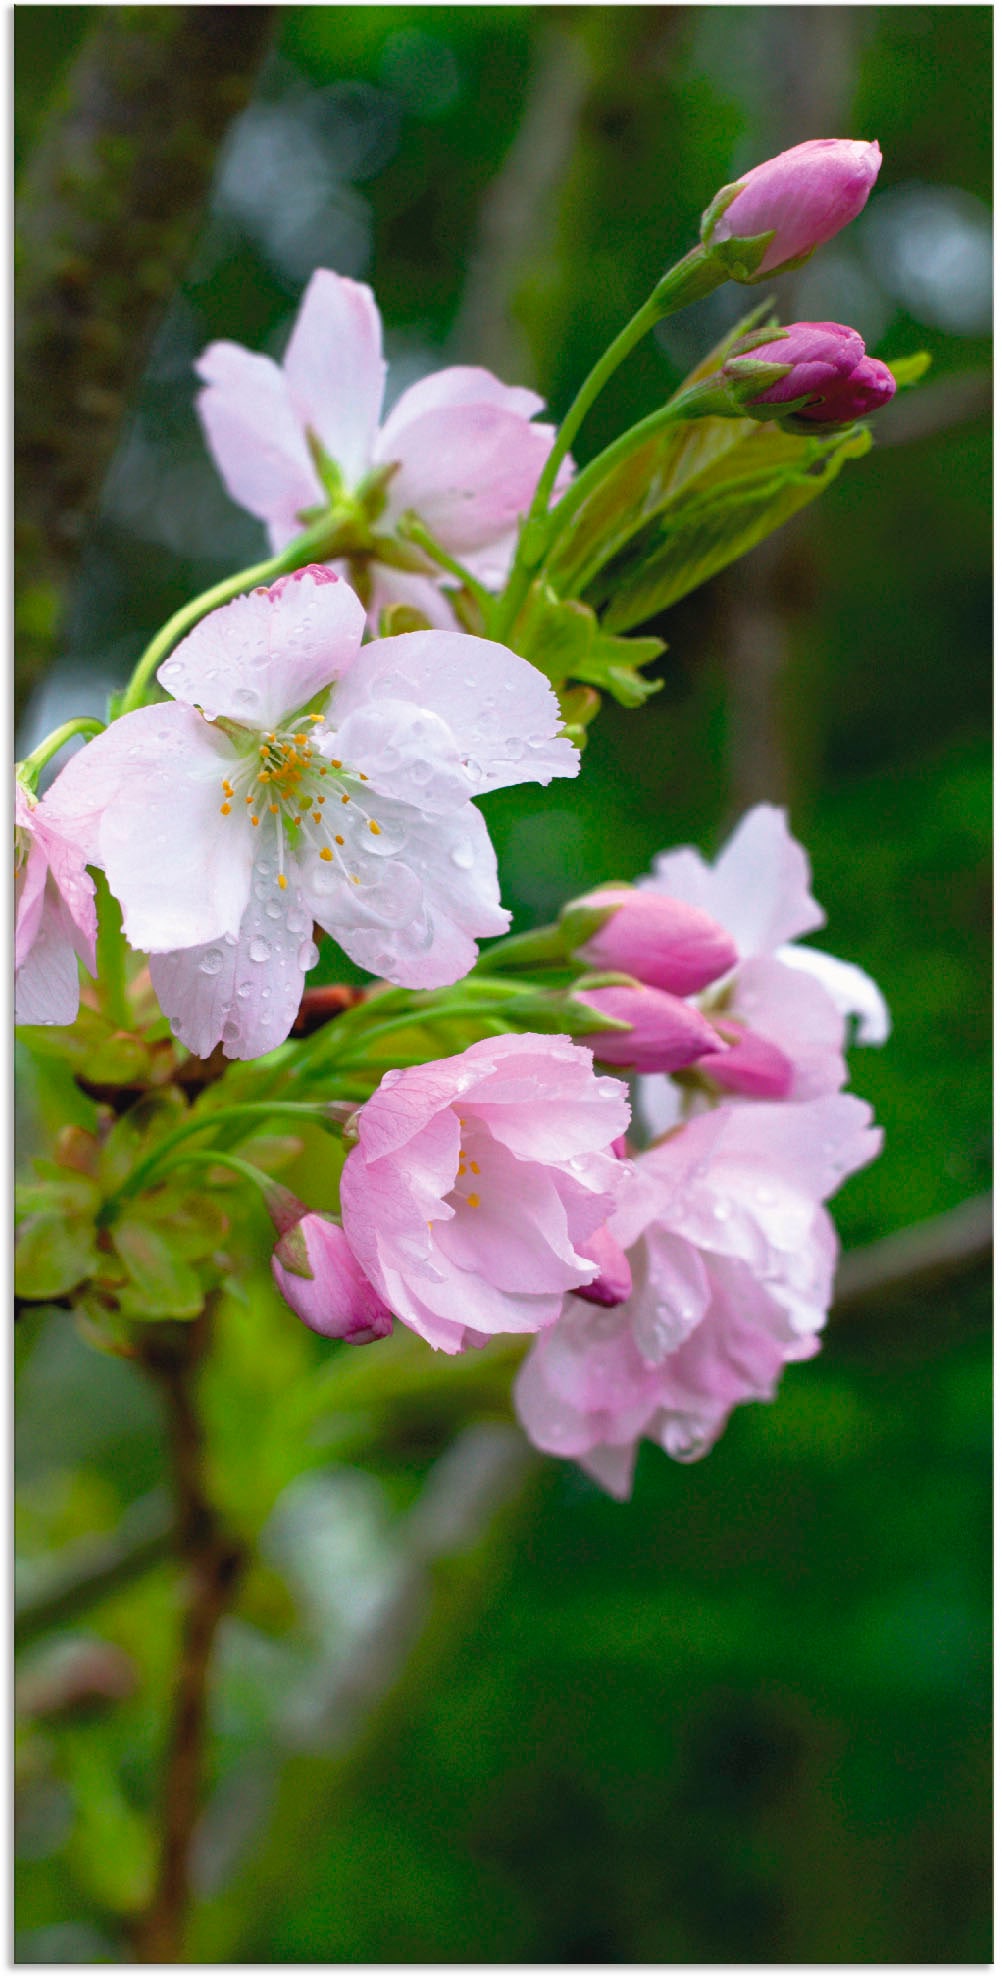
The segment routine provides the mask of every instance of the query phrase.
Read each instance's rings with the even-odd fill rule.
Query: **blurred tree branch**
[[[16,209],[15,338],[15,579],[17,591],[15,685],[18,708],[56,651],[83,535],[162,312],[191,254],[222,134],[247,101],[271,35],[275,10],[267,6],[152,6],[97,8],[92,27],[24,172]]]

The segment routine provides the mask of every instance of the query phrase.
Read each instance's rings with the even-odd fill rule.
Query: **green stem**
[[[151,1176],[188,1140],[204,1130],[228,1126],[236,1119],[269,1117],[290,1115],[309,1118],[318,1123],[324,1123],[324,1106],[313,1103],[275,1100],[266,1102],[249,1101],[212,1111],[181,1126],[161,1140],[149,1155],[136,1166],[124,1182],[104,1203],[99,1219],[104,1223],[111,1219],[121,1202],[133,1196],[148,1184]]]
[[[185,633],[211,611],[242,593],[302,567],[315,557],[322,561],[330,551],[333,517],[325,516],[323,520],[296,538],[276,556],[224,579],[183,606],[168,620],[143,653],[116,709],[119,716],[142,707],[151,680],[158,666]]]
[[[183,1155],[177,1163],[186,1165],[197,1164],[228,1168],[253,1184],[266,1200],[274,1185],[270,1178],[260,1169],[232,1154],[216,1149],[191,1152]]]
[[[549,544],[548,507],[560,466],[571,448],[583,420],[614,372],[656,323],[710,293],[728,278],[725,271],[711,261],[703,248],[697,247],[672,268],[603,354],[584,381],[557,432],[522,529],[512,574],[497,603],[491,635],[503,640],[512,627]]]
[[[104,723],[96,718],[86,717],[75,717],[62,724],[43,740],[18,767],[18,778],[33,791],[41,771],[51,758],[75,735],[96,735],[104,731]]]
[[[128,946],[122,928],[121,908],[110,891],[104,873],[97,870],[95,879],[98,914],[98,929],[96,947],[97,980],[108,1018],[120,1029],[127,1030],[133,1026],[133,1018],[129,1003],[127,965]]]
[[[398,533],[424,551],[429,558],[448,573],[453,575],[471,594],[479,604],[486,620],[493,609],[496,601],[494,594],[478,581],[466,567],[450,554],[438,543],[418,517],[407,514],[398,524]]]

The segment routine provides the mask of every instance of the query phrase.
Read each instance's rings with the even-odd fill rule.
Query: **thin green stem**
[[[478,581],[464,565],[451,555],[438,543],[418,517],[411,515],[403,517],[398,526],[398,533],[424,551],[431,560],[465,586],[480,605],[486,619],[493,610],[495,602],[494,594]]]
[[[242,593],[302,567],[315,556],[322,560],[329,551],[334,517],[325,516],[323,520],[296,538],[279,554],[224,579],[183,606],[169,619],[142,654],[117,709],[119,715],[133,711],[144,704],[146,693],[158,666],[185,633],[211,611]]]
[[[96,718],[80,716],[66,721],[45,738],[18,767],[18,778],[27,786],[34,790],[41,771],[52,757],[71,739],[78,735],[92,736],[104,732],[104,723]]]
[[[171,1160],[179,1147],[204,1130],[229,1127],[235,1120],[291,1115],[324,1123],[324,1106],[316,1103],[274,1100],[265,1102],[250,1101],[215,1110],[184,1124],[161,1140],[148,1156],[137,1165],[122,1184],[104,1203],[100,1217],[102,1222],[109,1221],[120,1204],[142,1190],[163,1165]]]
[[[96,892],[98,912],[98,928],[96,948],[97,979],[107,1016],[118,1028],[126,1030],[132,1027],[133,1018],[128,999],[128,980],[127,967],[128,947],[122,927],[121,908],[109,889],[104,873],[99,870],[96,874]]]

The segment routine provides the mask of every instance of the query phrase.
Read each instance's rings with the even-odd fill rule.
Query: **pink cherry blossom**
[[[70,1025],[79,1010],[79,960],[94,974],[97,923],[93,881],[87,871],[82,847],[59,821],[49,796],[39,802],[17,778],[15,782],[15,1021],[20,1024]]]
[[[283,1233],[272,1256],[272,1273],[280,1294],[305,1324],[319,1335],[356,1345],[373,1342],[392,1332],[392,1316],[358,1265],[341,1227],[327,1216],[305,1211],[292,1227]]]
[[[712,916],[732,936],[738,965],[700,997],[700,1006],[729,1042],[741,1037],[747,1048],[699,1067],[730,1091],[758,1094],[764,1074],[777,1094],[800,1101],[838,1091],[847,1079],[845,1051],[848,1022],[854,1019],[856,1043],[884,1043],[891,1024],[879,987],[861,969],[814,948],[792,944],[824,923],[825,915],[810,891],[810,868],[804,850],[791,835],[784,810],[764,803],[748,811],[713,865],[690,846],[657,856],[651,875],[638,881],[642,889],[697,907]],[[678,1091],[659,1080],[645,1080],[642,1111],[656,1130],[667,1130],[680,1116]]]
[[[516,1409],[529,1436],[542,1450],[575,1458],[615,1496],[628,1497],[639,1438],[651,1438],[678,1460],[696,1459],[714,1445],[736,1403],[773,1398],[784,1364],[814,1355],[830,1302],[838,1246],[830,1219],[821,1204],[848,1174],[875,1157],[882,1141],[867,1104],[838,1095],[800,1104],[728,1107],[702,1115],[638,1158],[632,1186],[610,1219],[608,1234],[626,1250],[634,1284],[629,1299],[614,1309],[589,1307],[569,1297],[558,1321],[537,1340],[516,1381]]]
[[[767,418],[781,415],[784,408],[803,398],[809,401],[787,415],[788,424],[827,425],[847,423],[872,414],[895,395],[896,381],[886,365],[866,355],[862,337],[852,328],[832,322],[799,322],[785,326],[774,338],[747,351],[739,341],[722,364],[722,375],[734,385],[742,408],[750,417]],[[786,376],[756,391],[756,374],[761,375],[760,366],[786,366]]]
[[[379,312],[369,287],[319,268],[307,285],[282,365],[228,341],[210,344],[195,367],[205,383],[197,404],[209,447],[232,499],[264,522],[276,553],[302,531],[304,515],[330,505],[307,435],[311,435],[342,474],[347,502],[370,476],[390,471],[377,532],[391,537],[404,513],[413,510],[438,542],[489,587],[501,588],[510,566],[518,520],[528,509],[553,437],[553,427],[530,423],[543,404],[534,392],[504,385],[484,369],[454,366],[422,379],[406,390],[380,426],[386,372]],[[373,624],[387,604],[405,603],[421,611],[433,625],[449,628],[456,622],[439,586],[445,579],[393,568],[376,555],[367,562]]]
[[[576,984],[575,1000],[611,1019],[629,1024],[629,1028],[586,1034],[584,1039],[602,1063],[641,1071],[669,1073],[718,1053],[727,1055],[726,1044],[699,1010],[680,998],[637,982],[592,986],[585,980]]]
[[[472,795],[515,783],[577,773],[578,756],[560,736],[558,702],[540,672],[502,646],[455,632],[422,631],[360,646],[365,612],[347,583],[323,568],[308,568],[209,614],[181,643],[157,674],[174,699],[124,716],[71,760],[58,785],[58,814],[121,902],[126,936],[150,955],[153,986],[179,1040],[203,1057],[220,1041],[229,1057],[259,1056],[285,1039],[299,1006],[305,973],[314,964],[313,923],[330,933],[359,965],[407,987],[436,987],[460,979],[476,960],[476,937],[504,931],[510,917],[499,905],[495,854]]]
[[[618,1080],[593,1075],[589,1053],[563,1036],[512,1034],[480,1041],[455,1058],[390,1071],[358,1115],[359,1142],[348,1155],[340,1186],[344,1230],[362,1270],[395,1315],[437,1348],[453,1354],[494,1334],[534,1332],[558,1318],[564,1292],[593,1282],[601,1263],[584,1245],[608,1220],[630,1173],[610,1148],[630,1118],[625,1088]]]

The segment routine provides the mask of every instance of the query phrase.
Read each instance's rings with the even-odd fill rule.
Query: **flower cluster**
[[[625,434],[575,480],[569,447],[601,385],[646,327],[726,279],[754,280],[799,262],[861,210],[881,163],[877,145],[828,139],[799,146],[724,189],[705,214],[700,245],[666,275],[584,384],[558,431],[537,421],[541,400],[476,368],[448,368],[411,386],[385,414],[381,322],[369,288],[320,268],[309,283],[281,363],[221,341],[199,359],[199,417],[229,494],[267,527],[273,558],[183,608],[151,643],[109,720],[37,800],[39,771],[69,736],[101,724],[70,721],[19,768],[16,790],[16,1019],[26,1024],[73,1024],[80,1004],[79,963],[96,972],[97,871],[108,979],[88,987],[90,1033],[128,1046],[99,1060],[127,1114],[142,1064],[149,1075],[132,1119],[137,1145],[159,1106],[158,1143],[103,1163],[97,1126],[85,1183],[59,1195],[75,1225],[54,1263],[21,1259],[29,1296],[82,1294],[92,1315],[194,1317],[222,1270],[212,1212],[184,1235],[194,1266],[163,1267],[175,1167],[226,1162],[266,1194],[278,1231],[271,1272],[283,1299],[315,1333],[354,1345],[378,1343],[400,1323],[446,1355],[483,1347],[501,1333],[531,1340],[515,1384],[518,1416],[539,1448],[576,1458],[615,1495],[629,1493],[638,1442],[647,1436],[680,1460],[705,1452],[738,1402],[771,1397],[784,1364],[812,1354],[831,1299],[836,1240],[823,1202],[880,1144],[866,1105],[843,1094],[850,1022],[858,1041],[882,1042],[889,1026],[881,992],[860,970],[797,941],[824,921],[782,811],[760,804],[711,866],[693,848],[664,852],[637,885],[609,883],[571,902],[557,923],[479,956],[477,941],[508,930],[491,839],[474,799],[509,786],[578,774],[577,738],[602,686],[637,705],[635,665],[572,585],[561,594],[554,543],[605,507],[617,513],[589,571],[616,564],[629,534],[602,478],[642,443]],[[857,445],[845,428],[892,396],[896,380],[843,324],[761,327],[654,416],[662,423],[709,417],[779,419],[810,466]],[[339,1187],[308,1207],[234,1153],[249,1115],[304,1111],[345,1135]],[[302,1025],[305,982],[324,934],[374,978],[317,1055],[285,1040]],[[217,1081],[212,1107],[184,1123],[189,1091]],[[238,1083],[224,1061],[270,1057],[267,1071]],[[435,1025],[451,1032],[454,1054],[433,1057]],[[88,1025],[80,1015],[73,1065],[83,1062]]]

